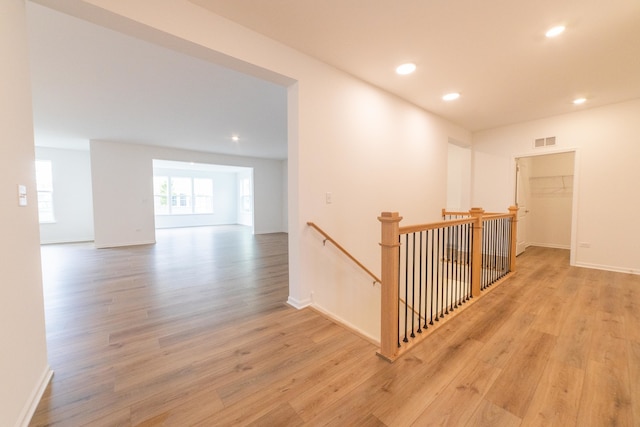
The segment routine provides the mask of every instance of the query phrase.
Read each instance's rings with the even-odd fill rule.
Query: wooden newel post
[[[473,229],[472,265],[471,267],[472,275],[472,297],[479,297],[481,292],[482,255],[482,226],[483,228],[482,218],[484,213],[484,209],[475,207],[468,212],[474,218]]]
[[[389,360],[393,360],[398,350],[398,297],[399,251],[399,223],[403,218],[396,212],[384,212],[378,218],[381,223],[381,263],[382,273],[381,277],[382,281],[381,288],[381,320],[380,355]]]
[[[517,228],[518,216],[517,216],[519,208],[516,206],[511,206],[508,208],[511,216],[511,235],[510,258],[509,256],[510,261],[509,272],[516,272],[517,240]]]

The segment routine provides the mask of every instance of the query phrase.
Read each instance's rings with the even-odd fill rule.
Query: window
[[[40,223],[50,223],[55,222],[55,219],[53,207],[53,190],[52,165],[50,160],[36,160],[36,173],[37,193],[39,220]]]
[[[154,176],[154,207],[156,215],[204,214],[209,213],[213,213],[213,180],[209,178],[199,178],[179,176]]]
[[[251,183],[249,178],[243,178],[241,181],[241,190],[242,210],[246,212],[251,212]]]
[[[209,213],[213,212],[213,183],[211,179],[195,178],[194,177],[193,184],[195,198],[194,209],[194,213]]]
[[[154,209],[156,214],[168,214],[170,213],[168,201],[169,195],[168,188],[168,177],[164,176],[154,176],[153,180],[154,186]]]
[[[171,205],[171,214],[188,214],[193,213],[192,200],[192,178],[188,177],[170,177]]]

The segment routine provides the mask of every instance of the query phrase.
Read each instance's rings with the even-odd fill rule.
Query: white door
[[[528,175],[529,175],[526,162],[521,159],[516,159],[516,204],[519,209],[518,211],[516,255],[519,255],[525,251],[527,244],[527,215],[529,211],[527,207]]]

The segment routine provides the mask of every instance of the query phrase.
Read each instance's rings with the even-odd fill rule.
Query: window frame
[[[35,159],[36,185],[36,189],[38,213],[39,224],[52,224],[57,222],[55,214],[53,176],[53,162],[48,159]],[[43,182],[42,172],[43,173],[42,167],[38,165],[48,164],[46,182]],[[46,211],[43,207],[44,203],[50,206],[46,209],[47,214],[42,213]],[[44,200],[46,195],[48,200]]]
[[[169,173],[153,174],[154,184],[154,215],[163,216],[202,215],[210,215],[215,213],[214,204],[214,182],[213,178],[179,174],[173,175]],[[210,194],[197,194],[195,180],[209,181]],[[175,191],[173,180],[189,180],[189,185],[190,193],[183,191]],[[167,195],[156,193],[156,179],[165,178],[167,183],[166,187]],[[166,211],[158,212],[156,201],[158,197],[166,197],[167,203],[167,207]],[[198,211],[198,198],[208,198],[208,209]]]

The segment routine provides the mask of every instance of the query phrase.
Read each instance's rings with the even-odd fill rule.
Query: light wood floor
[[[640,276],[569,267],[567,250],[529,248],[518,260],[518,274],[432,334],[431,338],[391,365],[375,356],[376,347],[309,309],[297,310],[287,306],[287,238],[285,234],[253,236],[243,227],[209,227],[159,231],[157,245],[97,250],[90,244],[53,245],[42,247],[49,354],[55,374],[32,420],[32,425],[86,426],[227,425],[295,426],[299,425],[366,426],[448,425],[453,426],[640,426]]]

